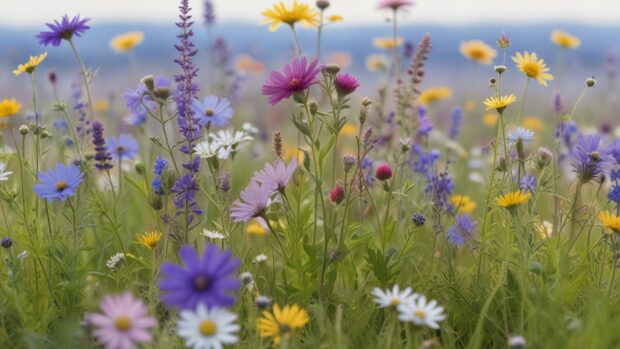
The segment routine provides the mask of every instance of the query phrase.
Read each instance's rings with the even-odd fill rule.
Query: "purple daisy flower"
[[[164,278],[158,283],[163,293],[161,301],[170,306],[176,306],[184,310],[194,310],[200,302],[209,308],[232,306],[235,302],[235,298],[231,293],[239,289],[241,284],[235,275],[240,264],[239,259],[233,256],[229,250],[222,251],[214,244],[207,244],[204,253],[200,257],[191,246],[185,245],[180,249],[179,254],[184,267],[170,263],[165,263],[160,267]]]
[[[40,199],[46,199],[50,202],[59,199],[64,202],[69,197],[74,195],[79,185],[83,179],[83,173],[81,173],[78,167],[74,165],[67,166],[59,162],[56,167],[48,170],[48,172],[40,172],[39,175],[40,182],[34,186],[34,191]]]
[[[306,57],[296,58],[290,63],[285,65],[282,72],[272,71],[262,88],[262,94],[268,97],[268,101],[271,105],[275,105],[283,99],[289,98],[294,94],[305,90],[319,81],[316,78],[321,69],[317,59],[312,59],[309,63]]]
[[[256,181],[252,180],[248,186],[240,193],[240,201],[239,199],[234,202],[231,211],[231,217],[235,222],[248,221],[248,220],[262,216],[271,203],[270,195],[272,191],[266,186],[261,184]]]
[[[53,23],[45,23],[51,31],[43,31],[35,36],[39,40],[39,44],[46,46],[51,45],[56,47],[60,45],[62,40],[71,40],[74,35],[79,37],[83,33],[91,28],[85,24],[91,19],[87,18],[80,19],[79,14],[71,19],[65,14],[60,22],[55,20]]]
[[[524,191],[528,191],[532,193],[536,190],[536,179],[537,178],[532,175],[526,175],[521,179],[520,184],[520,189]]]
[[[138,154],[139,150],[137,141],[131,135],[125,134],[121,134],[118,138],[113,136],[108,139],[107,142],[108,149],[114,159],[125,160],[131,160]]]
[[[354,92],[360,85],[359,80],[351,74],[345,73],[343,74],[337,74],[334,79],[334,83],[337,93],[341,96],[345,96]]]
[[[271,193],[278,191],[283,192],[294,173],[297,168],[297,159],[295,158],[287,165],[282,160],[278,160],[275,165],[270,164],[266,164],[264,168],[255,174],[252,180],[260,183],[262,186],[267,188]]]
[[[473,240],[473,235],[475,231],[477,226],[477,222],[471,220],[471,218],[468,214],[456,216],[456,223],[448,228],[447,233],[446,239],[451,243],[456,245],[460,245],[464,244],[466,240]]]
[[[613,155],[613,149],[604,143],[604,138],[599,135],[585,135],[579,134],[576,143],[573,148],[571,155],[573,160],[572,165],[579,179],[584,183],[596,178],[600,173],[608,173],[615,162]]]
[[[206,97],[202,102],[198,100],[194,100],[192,104],[193,109],[196,116],[202,124],[207,125],[212,124],[216,126],[225,126],[229,123],[230,119],[233,114],[233,110],[230,105],[230,101],[225,98],[221,98],[212,95]]]

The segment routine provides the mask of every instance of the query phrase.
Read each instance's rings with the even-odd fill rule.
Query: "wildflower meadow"
[[[272,0],[254,19],[261,36],[284,38],[288,49],[273,53],[277,59],[264,60],[246,44],[234,58],[226,41],[215,34],[221,22],[217,1],[179,0],[157,3],[178,17],[164,31],[174,35],[175,44],[161,46],[147,65],[140,46],[159,39],[137,28],[96,42],[97,13],[74,13],[72,8],[56,9],[65,14],[41,23],[15,55],[19,62],[2,74],[0,94],[0,348],[387,348],[620,348],[620,239],[620,151],[615,58],[599,51],[602,77],[572,68],[582,44],[581,35],[556,28],[523,43],[509,31],[486,33],[494,42],[471,36],[452,48],[436,43],[432,29],[410,35],[403,30],[418,4],[410,0],[368,0],[385,30],[372,37],[355,38],[372,50],[359,69],[350,65],[361,58],[343,51],[336,55],[330,41],[350,14],[333,11],[338,0]],[[454,68],[469,72],[440,86],[428,83],[437,70],[430,67],[448,50],[459,56]],[[113,70],[93,65],[85,52],[98,45],[119,63]],[[542,44],[552,47],[549,55],[537,50]]]

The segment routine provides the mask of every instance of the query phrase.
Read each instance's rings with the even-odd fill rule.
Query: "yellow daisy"
[[[457,209],[459,214],[468,214],[472,212],[477,206],[476,202],[472,201],[469,196],[459,195],[451,195],[450,200],[451,204]]]
[[[516,97],[512,94],[508,96],[503,96],[495,97],[495,96],[488,98],[483,101],[483,104],[487,107],[486,110],[496,109],[498,112],[502,112],[507,106],[516,102]]]
[[[377,48],[387,50],[391,50],[395,48],[393,47],[401,46],[405,40],[401,37],[397,37],[395,41],[394,38],[390,36],[391,37],[381,37],[373,39],[373,45]]]
[[[388,60],[385,55],[381,54],[374,54],[369,56],[368,56],[366,60],[366,67],[370,72],[374,72],[387,69],[389,64]]]
[[[29,74],[32,74],[35,70],[38,65],[44,61],[47,56],[47,52],[44,52],[44,53],[38,56],[30,56],[28,62],[27,62],[23,64],[19,64],[17,68],[13,71],[14,76],[17,76],[25,72]]]
[[[257,222],[255,221],[247,225],[246,232],[247,234],[255,236],[264,236],[267,232],[267,230],[261,225]]]
[[[144,38],[144,32],[126,32],[128,33],[118,35],[112,38],[109,43],[111,48],[117,53],[124,53],[130,51],[137,46],[143,42]]]
[[[464,106],[464,110],[469,113],[473,112],[477,109],[477,105],[476,101],[472,100],[473,99],[469,99],[465,102]]]
[[[452,98],[452,91],[449,87],[441,86],[438,87],[432,87],[425,90],[421,93],[418,100],[421,105],[427,105],[440,100]]]
[[[110,106],[109,104],[109,101],[106,99],[99,99],[94,102],[94,111],[98,113],[108,112]]]
[[[497,114],[492,112],[487,112],[489,113],[484,114],[482,118],[482,120],[483,124],[489,127],[494,127],[496,124],[498,120],[498,116]]]
[[[597,217],[600,222],[607,228],[611,229],[612,231],[616,233],[620,233],[620,217],[614,214],[609,211],[601,211]]]
[[[533,116],[528,116],[523,119],[521,125],[522,127],[532,131],[540,131],[544,129],[544,124],[542,120],[537,117]]]
[[[343,137],[355,137],[358,133],[359,129],[358,128],[355,124],[349,123],[345,123],[345,124],[340,131],[339,135]]]
[[[310,28],[315,27],[319,25],[319,14],[311,8],[309,4],[300,3],[296,0],[294,1],[289,9],[282,1],[275,4],[271,8],[266,10],[261,13],[265,18],[259,24],[270,24],[269,31],[275,31],[281,24],[287,24],[292,27],[298,22],[305,27]]]
[[[532,52],[531,54],[527,51],[522,54],[517,52],[516,56],[512,56],[512,60],[516,63],[516,67],[522,72],[529,78],[537,79],[538,83],[546,87],[547,85],[547,80],[553,80],[553,75],[548,73],[549,69],[545,64],[543,59],[538,59],[536,53]]]
[[[514,191],[516,192],[511,192],[500,196],[496,198],[496,204],[501,207],[508,208],[527,202],[531,196],[530,194],[522,191]]]
[[[151,232],[146,232],[142,234],[138,235],[138,243],[143,245],[145,246],[150,250],[154,248],[160,240],[162,236],[162,233],[158,231],[149,231]]]
[[[343,16],[339,15],[332,15],[328,17],[328,21],[331,23],[339,23],[343,22],[344,19]]]
[[[267,311],[263,311],[262,317],[258,319],[258,329],[260,337],[273,337],[274,345],[279,345],[282,337],[288,338],[296,330],[304,327],[309,321],[309,317],[307,311],[295,304],[291,306],[287,305],[281,309],[279,305],[275,304],[273,310],[273,314]]]
[[[465,57],[470,60],[477,63],[489,65],[492,64],[493,60],[497,54],[496,50],[482,41],[478,40],[469,40],[461,43],[459,49],[460,53]]]
[[[14,99],[5,99],[0,102],[0,117],[7,117],[13,115],[17,113],[21,110],[21,104],[19,103]]]
[[[554,30],[551,34],[550,38],[553,43],[563,48],[574,49],[580,46],[581,42],[580,39],[566,32],[558,30]]]

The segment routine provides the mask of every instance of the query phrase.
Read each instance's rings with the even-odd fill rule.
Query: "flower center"
[[[529,77],[535,78],[539,75],[541,70],[540,65],[535,62],[528,62],[523,64],[522,69],[525,74]]]
[[[209,286],[209,281],[207,277],[202,275],[198,275],[200,276],[195,277],[193,281],[193,284],[196,290],[201,291],[202,291],[206,290]]]
[[[390,301],[390,305],[392,306],[396,306],[400,304],[400,300],[396,298],[394,298]]]
[[[63,180],[58,180],[55,185],[57,191],[60,192],[61,192],[67,188],[68,186],[67,182]]]
[[[423,320],[427,317],[427,312],[421,309],[418,309],[414,311],[414,315],[419,318]]]
[[[210,109],[206,109],[205,111],[205,115],[209,117],[213,116],[215,114],[214,110]]]
[[[125,147],[121,145],[119,147],[118,145],[116,149],[117,153],[122,154],[125,152]]]
[[[210,320],[202,320],[199,325],[199,331],[201,335],[209,337],[209,336],[213,336],[217,331],[217,325],[214,321]]]
[[[125,316],[120,316],[116,318],[114,323],[117,329],[121,331],[126,331],[130,329],[131,325],[131,320],[129,317]]]
[[[294,78],[290,80],[288,86],[289,84],[289,88],[295,90],[299,89],[302,85],[302,81],[300,79]]]
[[[65,40],[70,40],[72,37],[74,33],[72,30],[64,30],[60,35],[61,38]]]
[[[481,60],[485,58],[486,56],[486,54],[484,50],[477,48],[473,48],[475,49],[471,49],[469,53],[473,60]]]
[[[600,160],[600,153],[598,151],[594,151],[589,154],[589,157],[591,160],[596,162]]]
[[[280,335],[289,335],[292,331],[289,325],[285,324],[280,324],[279,327],[279,331]]]

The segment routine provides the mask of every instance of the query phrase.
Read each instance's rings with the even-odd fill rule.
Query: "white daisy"
[[[250,123],[247,122],[242,125],[242,130],[252,134],[256,134],[259,132],[258,128],[255,127]]]
[[[235,131],[234,133],[229,130],[221,130],[216,133],[208,134],[211,140],[218,148],[218,158],[223,159],[228,159],[232,155],[236,154],[241,147],[246,143],[254,139],[248,132],[244,131]]]
[[[417,325],[425,325],[431,328],[435,329],[439,328],[438,322],[443,320],[446,318],[443,307],[439,306],[435,300],[428,302],[425,296],[421,295],[410,302],[403,303],[398,305],[399,319],[404,322],[411,322]]]
[[[204,141],[195,145],[194,150],[196,154],[202,158],[211,158],[218,155],[218,151],[220,147],[219,145],[214,142]]]
[[[225,235],[221,233],[216,231],[212,231],[204,229],[202,233],[205,237],[212,239],[223,239],[226,237]]]
[[[254,262],[257,263],[261,263],[267,261],[268,258],[267,255],[263,254],[259,254],[254,258]]]
[[[5,173],[6,168],[6,164],[2,162],[0,162],[0,181],[6,181],[8,180],[10,175],[14,173],[13,172],[7,171]]]
[[[105,265],[110,269],[115,269],[120,262],[125,259],[125,254],[123,253],[118,253],[113,255],[106,261]]]
[[[370,293],[375,297],[373,301],[378,304],[379,308],[385,308],[411,302],[418,297],[418,293],[413,293],[410,287],[408,287],[401,292],[398,285],[394,285],[391,291],[390,289],[383,290],[377,287],[375,287]]]
[[[177,334],[184,339],[187,347],[191,347],[195,349],[222,349],[224,344],[232,344],[236,343],[238,339],[236,334],[241,327],[236,323],[237,315],[225,309],[215,307],[209,310],[201,302],[198,306],[195,312],[190,310],[181,311],[179,320],[177,323]]]

